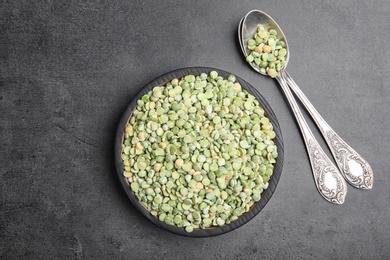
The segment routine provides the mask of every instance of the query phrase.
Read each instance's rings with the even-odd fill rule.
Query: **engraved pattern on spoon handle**
[[[308,126],[287,84],[285,77],[284,72],[281,72],[277,79],[281,86],[289,102],[300,127],[306,147],[308,153],[314,179],[317,188],[320,194],[328,201],[335,204],[343,204],[344,202],[347,191],[347,186],[341,174],[337,168],[327,156],[318,143]],[[334,185],[329,185],[329,182]]]
[[[321,190],[322,196],[329,201],[336,204],[343,204],[345,200],[347,189],[346,183],[338,169],[331,161],[324,152],[317,141],[314,139],[308,139],[307,146],[311,164],[316,182],[317,187]],[[332,178],[335,183],[335,187],[328,187],[326,181],[328,178]]]
[[[365,159],[362,157],[346,143],[331,129],[326,130],[325,139],[332,148],[331,150],[339,167],[345,178],[351,185],[357,188],[364,189],[371,189],[373,185],[373,173],[372,169]]]
[[[301,101],[313,118],[325,139],[340,170],[347,182],[353,186],[360,189],[371,189],[373,184],[373,173],[372,169],[365,159],[353,149],[342,139],[336,133],[321,116],[290,76],[286,73],[287,83]]]

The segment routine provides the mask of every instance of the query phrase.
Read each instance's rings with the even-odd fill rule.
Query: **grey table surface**
[[[0,1],[1,46],[0,83],[0,121],[1,223],[0,259],[259,259],[390,259],[390,162],[389,158],[390,96],[390,1],[319,1],[138,1]],[[241,228],[217,237],[196,239],[179,236],[157,228],[135,210],[120,185],[114,168],[113,143],[117,123],[132,97],[151,80],[169,71],[189,66],[208,66],[230,71],[254,85],[268,101],[279,119],[285,143],[285,162],[282,176],[273,198],[258,216]],[[256,74],[245,62],[238,48],[236,30],[240,20],[250,9],[260,9],[270,14],[284,30],[290,44],[291,54],[288,71],[323,116],[339,135],[367,159],[374,171],[374,188],[366,192],[349,187],[347,198],[342,206],[333,205],[325,201],[316,190],[303,141],[291,111],[276,81]],[[309,119],[316,136],[321,137]]]

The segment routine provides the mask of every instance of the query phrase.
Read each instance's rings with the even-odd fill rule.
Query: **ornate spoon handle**
[[[373,172],[370,166],[365,159],[361,156],[336,134],[334,130],[330,127],[317,111],[286,71],[285,71],[287,83],[301,101],[313,118],[327,143],[338,166],[344,178],[353,186],[360,189],[371,189],[373,185]]]
[[[342,176],[337,168],[327,156],[320,146],[307,124],[288,86],[285,78],[286,76],[284,71],[282,71],[277,78],[287,98],[294,113],[301,130],[308,154],[311,165],[315,183],[320,194],[328,201],[335,204],[343,204],[347,191],[346,184]]]

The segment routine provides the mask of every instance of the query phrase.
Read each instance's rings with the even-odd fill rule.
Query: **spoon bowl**
[[[278,25],[269,15],[264,12],[260,10],[252,10],[241,20],[239,28],[239,34],[238,32],[241,48],[245,56],[248,56],[250,51],[247,47],[248,40],[253,39],[253,35],[257,32],[257,26],[262,25],[266,30],[273,29],[276,31],[279,39],[285,42],[286,46],[287,53],[285,57],[285,61],[286,63],[282,70],[286,69],[289,59],[289,49],[287,40],[283,32]],[[263,75],[267,75],[266,73],[262,73],[258,67],[250,63],[253,69],[254,69],[258,72]]]

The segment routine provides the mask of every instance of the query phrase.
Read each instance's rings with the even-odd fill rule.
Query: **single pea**
[[[161,208],[163,211],[167,212],[172,208],[167,204],[163,204]]]
[[[183,186],[180,190],[181,195],[185,196],[186,195],[188,194],[188,189],[184,187]]]
[[[195,80],[195,76],[193,75],[189,75],[185,76],[184,80],[187,82],[194,82]]]
[[[238,158],[234,160],[233,163],[233,169],[238,170],[240,169],[242,164],[242,159],[240,158]]]
[[[254,61],[254,57],[252,55],[248,55],[246,58],[246,61],[250,63]]]
[[[182,158],[178,158],[175,162],[175,166],[179,168],[181,168],[183,166],[184,162]]]
[[[220,124],[221,122],[221,118],[219,116],[215,116],[213,120],[214,124]]]
[[[278,40],[277,45],[284,47],[286,46],[285,42],[283,41],[279,41]]]
[[[180,178],[180,174],[179,173],[175,171],[175,172],[172,173],[171,177],[175,180],[179,179]]]
[[[267,32],[263,29],[264,30],[260,30],[258,36],[259,34],[259,37],[264,39],[265,38],[267,37]]]
[[[154,197],[154,202],[158,204],[161,204],[162,202],[162,196],[160,195],[156,195],[158,196]]]
[[[189,171],[192,169],[192,164],[189,162],[185,163],[182,165],[182,168],[183,170],[188,172]]]
[[[200,173],[198,174],[194,174],[194,177],[193,177],[196,182],[198,182],[202,180],[203,178],[203,177]]]
[[[205,162],[206,161],[206,157],[205,156],[201,154],[201,155],[198,156],[197,161],[201,163]]]
[[[210,72],[210,76],[212,79],[216,79],[218,77],[218,73],[216,71],[212,71]]]
[[[267,45],[264,45],[262,49],[264,53],[270,53],[272,51],[271,46]]]
[[[236,80],[236,79],[235,75],[231,74],[228,76],[228,81],[233,82],[233,84]]]
[[[166,224],[172,225],[174,222],[172,216],[168,215],[167,215],[164,220]]]
[[[205,176],[202,180],[202,184],[206,186],[208,186],[210,183],[210,179],[206,177]]]
[[[242,140],[241,142],[240,140],[240,147],[244,148],[245,149],[249,147],[249,145],[247,141],[246,140]]]
[[[146,190],[146,194],[149,195],[150,195],[154,194],[154,190],[151,188],[147,188]]]
[[[267,61],[272,62],[272,61],[276,61],[276,59],[275,55],[274,55],[271,53],[270,53],[267,58]]]
[[[198,220],[201,218],[200,212],[196,211],[192,213],[192,215],[193,219]],[[200,207],[199,205],[199,209],[202,210],[208,205],[204,203],[204,207]]]
[[[185,229],[185,231],[189,233],[193,232],[193,227],[191,226],[186,226]]]
[[[138,192],[139,188],[139,184],[137,182],[133,182],[132,184],[131,182],[131,188],[135,193]]]
[[[186,143],[190,143],[192,140],[191,136],[187,135],[185,135],[183,139],[184,142]]]
[[[251,39],[249,40],[248,41],[248,45],[255,45],[256,44],[255,40]]]
[[[267,73],[271,78],[273,78],[277,77],[278,74],[276,70],[274,69],[269,69],[268,68]]]
[[[279,63],[277,64],[276,64],[275,68],[278,73],[282,68],[281,64]]]
[[[277,35],[277,31],[273,29],[269,30],[270,35]]]
[[[174,218],[174,223],[177,224],[181,223],[182,222],[182,218],[181,215],[176,215]]]
[[[220,217],[218,218],[217,219],[217,223],[219,226],[223,226],[225,224],[225,220]]]

